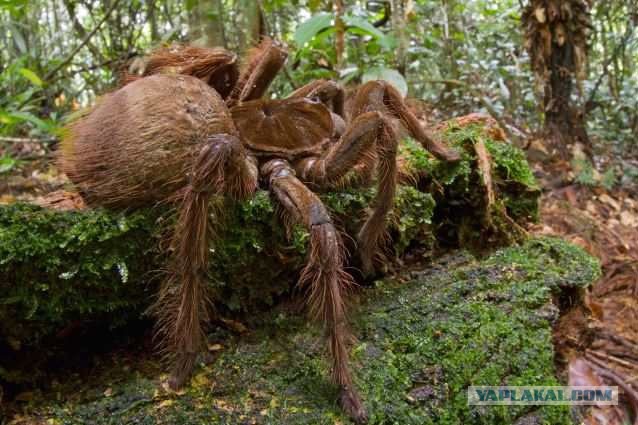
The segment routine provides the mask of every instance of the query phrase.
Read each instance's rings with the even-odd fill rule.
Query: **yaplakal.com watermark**
[[[468,405],[599,405],[618,405],[618,386],[580,386],[576,387],[568,386],[469,386],[468,391]]]

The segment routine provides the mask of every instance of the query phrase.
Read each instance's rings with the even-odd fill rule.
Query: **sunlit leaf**
[[[366,71],[362,77],[362,82],[377,80],[384,80],[388,82],[394,86],[404,97],[407,95],[408,89],[407,83],[404,77],[397,71],[393,69],[382,67],[375,67]]]
[[[301,48],[321,31],[332,26],[333,22],[333,18],[332,14],[325,12],[317,14],[300,24],[297,28],[294,34],[294,40],[297,46]]]
[[[18,72],[32,83],[37,86],[41,87],[43,84],[43,82],[37,74],[33,71],[27,68],[20,68]]]
[[[11,116],[12,115],[4,111],[0,110],[0,123],[2,124],[9,125],[14,124],[20,120],[16,118]]]
[[[5,173],[12,170],[17,164],[16,160],[10,157],[0,157],[0,174]]]
[[[371,24],[366,20],[360,17],[356,16],[347,15],[342,18],[347,27],[355,27],[360,29],[366,32],[375,37],[380,38],[384,37],[386,35]]]
[[[354,28],[359,30],[376,38],[379,44],[385,49],[390,49],[392,45],[392,40],[385,34],[363,18],[355,16],[347,15],[343,18],[345,24],[350,28]]]

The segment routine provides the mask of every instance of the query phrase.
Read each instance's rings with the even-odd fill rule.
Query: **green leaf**
[[[366,20],[362,18],[357,16],[346,15],[342,18],[347,27],[354,27],[358,28],[371,35],[377,38],[382,38],[386,35],[371,24]]]
[[[407,83],[403,76],[397,71],[393,69],[382,67],[374,67],[365,72],[361,79],[363,83],[370,81],[377,80],[383,80],[388,82],[394,86],[404,97],[407,95],[408,89]]]
[[[9,113],[2,110],[0,110],[0,123],[2,124],[9,125],[14,124],[19,121],[19,119],[14,117]]]
[[[36,86],[41,87],[43,86],[43,82],[37,74],[31,70],[27,68],[20,68],[18,72]]]
[[[0,174],[5,173],[11,170],[17,165],[17,161],[10,157],[5,157],[7,156],[3,157],[0,157]]]
[[[6,26],[8,26],[11,34],[18,50],[22,54],[27,54],[27,48],[25,39],[20,31],[16,25],[10,23]]]
[[[297,28],[294,34],[294,40],[297,46],[301,48],[321,31],[332,26],[333,24],[333,18],[332,14],[325,12],[317,14],[300,24]]]
[[[35,125],[39,129],[45,132],[51,131],[55,127],[50,124],[30,113],[26,112],[13,112],[8,115],[12,118],[18,119],[20,121],[24,121],[29,122]]]
[[[375,27],[365,19],[357,16],[347,15],[343,17],[344,22],[349,29],[355,29],[359,30],[364,33],[371,35],[376,38],[381,46],[386,49],[390,48],[391,45],[390,40],[384,33]]]

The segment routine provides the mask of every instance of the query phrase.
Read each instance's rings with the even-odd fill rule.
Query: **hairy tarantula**
[[[240,200],[251,196],[260,184],[267,188],[285,213],[287,224],[300,223],[310,232],[309,252],[306,266],[301,273],[300,284],[308,289],[308,304],[311,315],[325,324],[332,361],[332,379],[340,388],[339,404],[356,422],[365,422],[368,416],[351,380],[347,345],[349,337],[344,296],[353,279],[344,269],[344,258],[340,236],[325,206],[313,191],[348,184],[352,170],[363,175],[375,172],[378,189],[372,209],[356,239],[364,275],[374,271],[374,257],[382,244],[386,229],[386,218],[394,203],[397,174],[397,137],[391,120],[399,119],[414,138],[437,157],[452,162],[460,157],[427,134],[394,87],[381,80],[359,86],[344,112],[345,91],[333,81],[315,81],[294,91],[288,98],[280,100],[261,99],[288,56],[283,46],[266,38],[249,55],[240,73],[235,55],[223,49],[206,49],[186,46],[161,49],[149,57],[143,75],[126,75],[121,88],[101,98],[96,105],[69,125],[60,155],[61,167],[78,188],[89,205],[124,208],[168,202],[176,208],[176,222],[171,233],[168,272],[154,308],[165,350],[172,355],[173,367],[169,382],[174,389],[186,382],[206,341],[205,326],[211,316],[206,284],[210,240],[215,230],[207,221],[222,214],[211,199],[218,195]]]

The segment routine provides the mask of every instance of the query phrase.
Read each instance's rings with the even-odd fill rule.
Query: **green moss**
[[[0,327],[2,335],[12,340],[11,345],[20,345],[21,341],[40,338],[76,316],[111,317],[114,326],[125,320],[148,295],[142,282],[150,264],[147,258],[155,256],[155,244],[148,241],[153,237],[156,215],[138,212],[127,215],[107,213],[101,210],[81,212],[58,213],[30,205],[13,205],[0,208],[0,306]]]
[[[15,204],[0,207],[0,306],[0,334],[14,348],[36,344],[44,337],[51,335],[73,321],[108,321],[117,326],[140,314],[152,300],[163,263],[158,251],[160,229],[166,227],[163,211],[145,210],[127,214],[100,210],[73,212],[48,211],[33,205]],[[287,236],[267,192],[259,191],[252,199],[243,203],[225,206],[225,216],[219,229],[219,239],[210,247],[213,251],[210,281],[223,308],[244,312],[260,310],[273,305],[278,296],[290,290],[303,264],[308,236],[304,229],[296,228]],[[395,255],[401,255],[410,242],[432,244],[430,228],[434,200],[429,195],[408,187],[399,187],[396,205],[396,218],[392,227],[397,239]],[[323,199],[351,235],[358,231],[375,191],[366,189],[324,194]]]
[[[403,141],[400,151],[407,173],[420,177],[419,186],[423,191],[433,194],[436,204],[433,217],[437,227],[437,237],[446,244],[465,247],[480,251],[486,246],[499,246],[517,239],[517,232],[513,231],[511,218],[516,222],[534,221],[538,219],[538,201],[540,190],[522,151],[516,147],[508,143],[491,139],[488,132],[481,124],[472,124],[460,126],[453,120],[442,127],[441,137],[461,154],[461,161],[454,164],[445,163],[437,160],[410,139]],[[484,142],[492,160],[492,178],[497,200],[488,212],[483,181],[479,173],[474,145],[479,140]]]
[[[551,338],[551,323],[556,319],[557,309],[548,308],[554,296],[567,287],[585,288],[601,273],[598,263],[578,248],[556,239],[536,239],[518,247],[507,248],[480,262],[463,252],[449,256],[433,267],[377,282],[374,289],[366,290],[360,307],[353,320],[358,342],[353,349],[355,378],[367,405],[372,424],[512,424],[522,415],[535,414],[544,424],[559,425],[572,423],[566,406],[512,406],[478,407],[467,405],[466,392],[467,385],[557,385]],[[56,424],[184,424],[256,423],[272,424],[321,424],[348,423],[335,405],[336,389],[326,382],[327,366],[322,347],[316,343],[319,333],[302,319],[279,312],[273,312],[255,320],[263,325],[238,342],[228,342],[214,363],[198,368],[190,385],[183,394],[168,394],[157,385],[157,373],[123,373],[121,363],[107,368],[99,378],[90,383],[70,381],[54,391],[64,396],[64,401],[48,401],[46,397],[33,401],[26,413]],[[106,388],[111,388],[112,396],[103,395]]]

